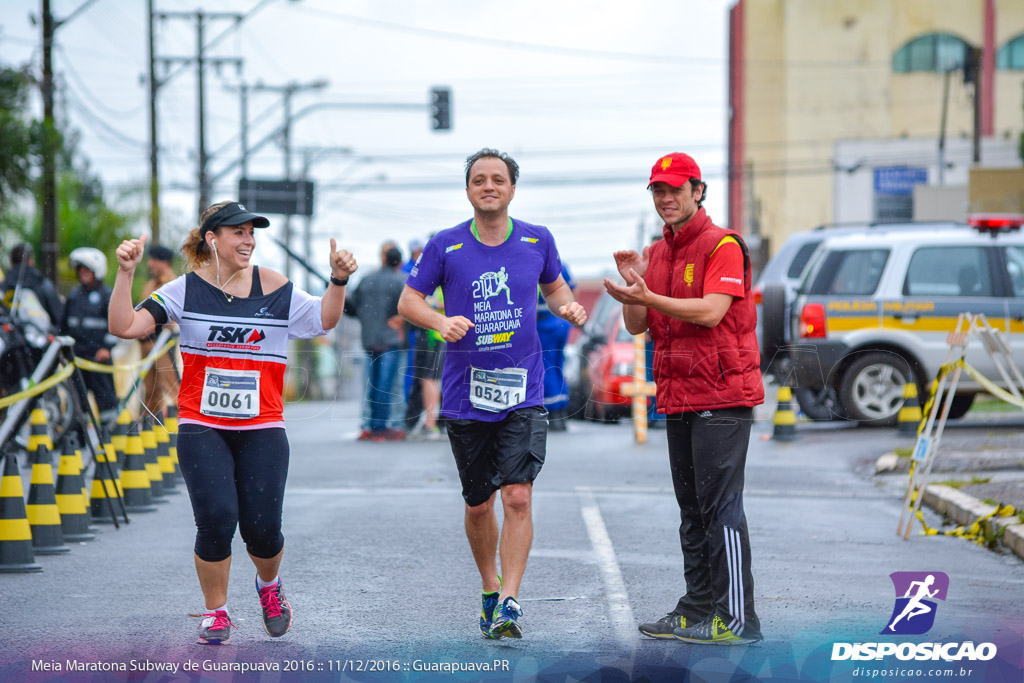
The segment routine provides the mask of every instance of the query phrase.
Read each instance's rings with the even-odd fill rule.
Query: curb
[[[922,502],[932,509],[945,515],[956,523],[966,526],[972,524],[982,517],[992,513],[997,507],[982,502],[972,496],[945,485],[934,484],[926,487]],[[1024,526],[1015,515],[1007,518],[991,518],[982,523],[987,534],[994,534],[1001,526],[1006,528],[998,540],[999,544],[1008,549],[1024,560]]]

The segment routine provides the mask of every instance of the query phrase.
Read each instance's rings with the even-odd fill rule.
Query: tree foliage
[[[4,210],[15,196],[30,189],[33,154],[33,124],[23,116],[27,108],[28,90],[28,81],[24,73],[8,68],[0,68],[0,211]]]
[[[129,223],[139,217],[119,210],[106,201],[101,180],[90,169],[88,160],[79,153],[76,134],[66,125],[59,125],[51,133],[51,142],[56,149],[57,179],[57,214],[60,248],[59,257],[60,279],[69,285],[77,280],[66,259],[73,249],[84,246],[96,247],[108,256],[108,280],[112,282],[116,271],[113,261],[115,248],[129,233]],[[28,80],[22,73],[0,67],[0,231],[5,246],[23,240],[35,246],[37,262],[40,257],[42,211],[37,209],[33,215],[24,215],[15,202],[19,196],[25,198],[34,195],[36,207],[41,207],[43,201],[40,178],[43,127],[42,122],[28,117]]]

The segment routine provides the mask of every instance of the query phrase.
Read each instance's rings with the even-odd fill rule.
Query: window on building
[[[893,57],[893,70],[898,73],[921,72],[943,72],[947,70],[961,68],[965,62],[966,52],[971,46],[959,37],[946,33],[934,33],[921,36],[906,43],[896,51]]]
[[[996,68],[1008,70],[1024,70],[1024,34],[1020,34],[1006,43],[997,51],[996,58]]]

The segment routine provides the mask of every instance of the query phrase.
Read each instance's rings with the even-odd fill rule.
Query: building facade
[[[978,147],[981,165],[1020,165],[1019,142],[1024,125],[1024,2],[1017,0],[737,0],[730,10],[729,227],[767,239],[771,253],[792,233],[851,216],[850,203],[866,204],[852,213],[881,220],[897,218],[910,208],[915,184],[950,185],[965,177]],[[840,176],[863,176],[866,172],[871,182],[840,182]],[[835,196],[849,187],[861,188],[863,197]],[[939,153],[944,105],[946,143]]]

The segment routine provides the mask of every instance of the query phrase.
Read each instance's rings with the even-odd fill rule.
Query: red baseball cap
[[[686,183],[692,178],[701,179],[700,169],[691,156],[681,153],[672,153],[662,157],[653,165],[648,187],[659,181],[665,182],[674,187],[680,187]]]

